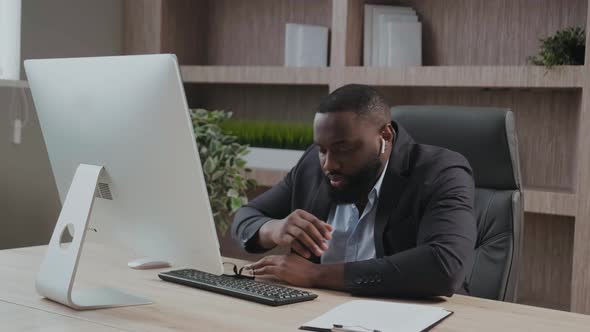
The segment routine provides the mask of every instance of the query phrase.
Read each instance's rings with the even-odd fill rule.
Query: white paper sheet
[[[378,330],[382,332],[416,332],[423,331],[453,313],[442,308],[431,306],[404,304],[392,302],[365,300],[354,300],[338,306],[317,318],[302,325],[300,329],[330,330],[334,324],[340,324],[345,326],[360,327],[371,330]]]

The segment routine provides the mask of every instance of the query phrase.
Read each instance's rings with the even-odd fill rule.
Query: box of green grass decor
[[[303,152],[313,141],[313,132],[311,124],[266,121],[246,120],[239,120],[229,119],[221,124],[222,130],[227,133],[236,136],[240,144],[246,144],[250,146],[250,152],[244,157],[249,168],[260,168],[282,170],[289,170],[297,163]]]

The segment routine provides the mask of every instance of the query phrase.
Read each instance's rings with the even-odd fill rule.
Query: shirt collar
[[[388,159],[384,168],[377,181],[374,186],[369,193],[368,198],[368,203],[371,207],[374,203],[375,199],[379,198],[379,194],[384,177],[388,167],[389,159]],[[335,204],[338,205],[347,205],[354,206],[353,202],[347,204]]]

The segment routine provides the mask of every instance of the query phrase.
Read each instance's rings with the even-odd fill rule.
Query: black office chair
[[[467,158],[473,168],[476,189],[474,206],[478,232],[476,251],[473,269],[467,273],[465,284],[468,293],[473,296],[497,300],[515,302],[516,295],[523,214],[523,203],[517,144],[513,113],[507,109],[472,107],[438,106],[401,106],[392,108],[392,118],[403,126],[417,143],[440,146],[460,153]]]

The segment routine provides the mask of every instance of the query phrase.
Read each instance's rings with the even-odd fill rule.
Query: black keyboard
[[[220,276],[192,269],[183,269],[160,273],[158,276],[163,280],[181,284],[227,295],[272,306],[277,306],[299,302],[312,300],[318,297],[317,295],[309,292],[288,287],[276,285],[242,277],[227,276],[225,275]]]

